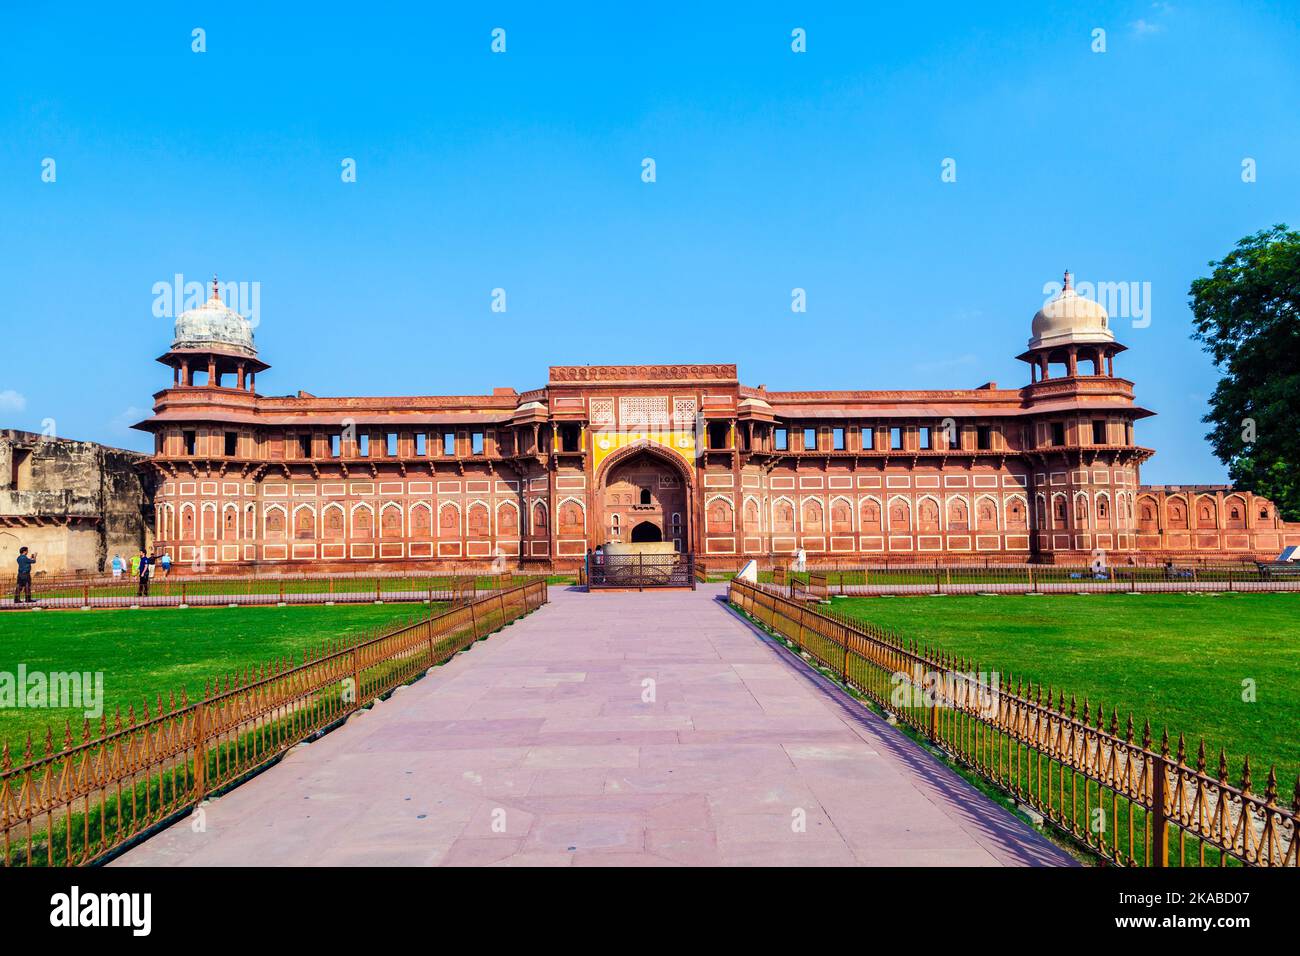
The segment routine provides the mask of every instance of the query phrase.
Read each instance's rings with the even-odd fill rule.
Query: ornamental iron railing
[[[1138,737],[1131,714],[1122,726],[1117,708],[1109,713],[1039,685],[1002,686],[976,663],[901,640],[884,630],[735,579],[729,586],[730,603],[787,640],[852,688],[965,767],[1041,815],[1050,824],[1113,865],[1154,867],[1228,865],[1297,867],[1300,848],[1300,780],[1290,807],[1280,805],[1276,771],[1270,767],[1262,794],[1255,792],[1249,760],[1244,761],[1239,784],[1230,783],[1227,757],[1221,751],[1216,766],[1208,762],[1203,740],[1191,755],[1181,734],[1172,750],[1168,731],[1155,741],[1148,721]]]
[[[0,865],[81,865],[95,862],[163,823],[201,804],[207,794],[228,787],[273,761],[295,744],[324,732],[383,695],[548,601],[545,579],[530,579],[355,644],[337,643],[305,655],[301,664],[278,660],[207,686],[201,699],[191,702],[185,690],[149,705],[101,719],[97,734],[87,720],[78,736],[66,723],[60,747],[49,732],[41,755],[29,739],[17,765],[7,742],[0,753]]]
[[[32,583],[32,604],[14,603],[15,585],[13,577],[0,593],[0,608],[11,609],[38,606],[46,608],[88,608],[292,604],[330,604],[384,602],[463,602],[480,592],[509,587],[528,578],[518,574],[438,575],[403,573],[317,575],[299,574],[269,575],[168,575],[160,571],[142,588],[138,578],[99,575],[35,576]]]
[[[1269,565],[1243,564],[1091,567],[1054,565],[903,565],[891,566],[809,565],[806,570],[793,570],[781,563],[768,570],[759,569],[758,582],[784,588],[789,596],[806,593],[813,596],[946,593],[951,594],[1007,594],[1107,592],[1215,592],[1300,591],[1300,568],[1295,573]],[[714,576],[725,569],[709,564],[708,573]]]
[[[586,581],[589,589],[613,588],[617,589],[696,588],[694,556],[689,554],[637,554],[617,555],[605,554],[589,558],[586,571]]]

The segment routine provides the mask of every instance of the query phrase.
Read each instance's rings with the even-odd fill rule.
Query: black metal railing
[[[696,588],[694,554],[648,554],[602,555],[589,558],[586,578],[589,589],[611,588],[644,590],[650,588]]]

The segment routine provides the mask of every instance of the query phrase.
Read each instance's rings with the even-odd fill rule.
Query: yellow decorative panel
[[[648,430],[624,432],[596,432],[592,434],[594,468],[598,470],[609,456],[623,448],[636,445],[654,445],[671,451],[686,468],[694,469],[696,457],[696,435],[693,429],[680,430]]]

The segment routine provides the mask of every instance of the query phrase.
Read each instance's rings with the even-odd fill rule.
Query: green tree
[[[1192,338],[1203,343],[1222,374],[1203,421],[1213,426],[1207,436],[1217,457],[1226,465],[1236,486],[1271,499],[1287,520],[1300,520],[1300,233],[1279,225],[1240,240],[1234,250],[1218,262],[1209,262],[1213,274],[1195,280],[1189,289],[1195,328]]]

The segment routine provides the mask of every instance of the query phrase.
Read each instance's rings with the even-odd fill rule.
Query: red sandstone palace
[[[1069,287],[1035,315],[1026,352],[1031,382],[1017,389],[988,384],[969,390],[785,392],[741,385],[735,365],[551,366],[546,386],[522,393],[499,387],[489,395],[371,398],[269,397],[255,392],[255,376],[269,368],[257,355],[249,322],[222,302],[216,282],[210,300],[177,318],[173,346],[158,360],[173,369],[173,385],[155,394],[154,416],[136,426],[155,434],[156,542],[182,562],[199,561],[219,567],[274,563],[305,569],[324,566],[405,566],[500,559],[567,566],[604,541],[669,541],[708,560],[729,561],[805,550],[810,559],[862,562],[986,557],[1004,560],[1081,561],[1102,550],[1116,563],[1133,554],[1274,555],[1286,544],[1300,544],[1300,525],[1281,522],[1271,502],[1227,487],[1142,487],[1139,467],[1154,453],[1135,442],[1134,421],[1153,414],[1134,403],[1133,383],[1113,374],[1120,351],[1103,308]]]

